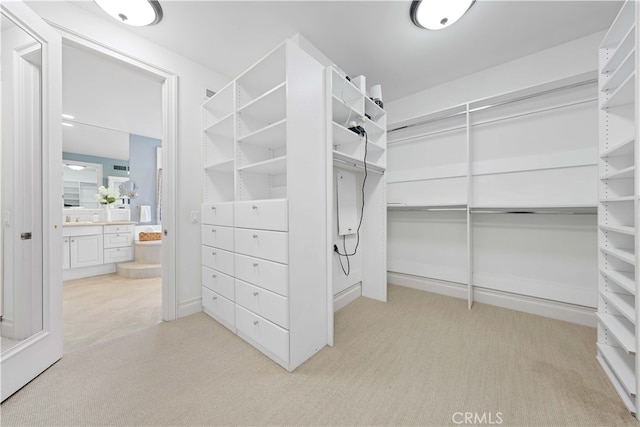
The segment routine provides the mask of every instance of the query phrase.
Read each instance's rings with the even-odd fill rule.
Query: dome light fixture
[[[80,171],[85,169],[85,166],[73,164],[66,164],[65,166],[72,170],[76,171]]]
[[[131,26],[145,26],[154,25],[160,22],[163,17],[163,12],[158,0],[95,0],[95,3],[116,20]]]
[[[410,12],[412,21],[417,27],[433,30],[439,30],[448,27],[460,19],[471,7],[476,0],[414,0],[411,5]]]

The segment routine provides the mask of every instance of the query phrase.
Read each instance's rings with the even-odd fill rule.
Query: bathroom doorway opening
[[[63,161],[65,197],[63,236],[64,243],[63,292],[64,353],[70,352],[137,331],[176,317],[175,278],[173,264],[175,249],[173,234],[175,218],[172,205],[175,171],[174,165],[176,77],[147,64],[61,30],[63,37]],[[105,206],[99,203],[102,189],[102,199],[117,199],[111,206]],[[93,170],[91,164],[101,165]]]

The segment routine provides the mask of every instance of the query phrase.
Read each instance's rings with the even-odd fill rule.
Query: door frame
[[[124,52],[115,49],[105,44],[70,30],[58,24],[44,20],[62,36],[62,45],[66,44],[97,52],[145,71],[158,78],[162,85],[162,142],[163,154],[162,158],[163,178],[162,188],[163,194],[161,205],[163,234],[162,255],[162,321],[171,321],[177,318],[178,307],[177,296],[176,264],[177,230],[176,221],[177,215],[176,204],[177,150],[177,123],[178,77],[175,73]]]

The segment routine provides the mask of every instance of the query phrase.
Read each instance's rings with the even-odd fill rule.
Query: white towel
[[[149,222],[151,221],[150,210],[150,206],[148,205],[140,205],[140,222]]]

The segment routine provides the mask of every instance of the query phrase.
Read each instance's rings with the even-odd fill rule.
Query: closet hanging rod
[[[567,90],[591,84],[599,82],[597,78],[593,78],[580,82],[562,86],[523,96],[487,105],[474,108],[468,110],[469,113],[482,110],[496,107],[530,99],[560,91]],[[433,119],[429,119],[406,125],[395,128],[391,128],[387,130],[387,134],[396,131],[443,120],[460,115],[464,115],[468,111],[461,111],[445,116]],[[472,103],[479,102],[480,101],[475,101]]]
[[[589,99],[577,101],[527,112],[518,114],[491,119],[471,124],[471,126],[480,126],[506,120],[523,117],[533,114],[541,113],[574,106],[596,101],[599,99],[597,98],[589,98]],[[392,145],[409,142],[413,140],[436,135],[466,128],[467,124],[437,131],[428,132],[403,138],[388,141],[387,145]]]
[[[334,162],[339,162],[358,169],[364,170],[364,166],[358,164],[353,162],[347,161],[342,159],[334,158]],[[385,171],[375,169],[371,167],[367,167],[367,172],[375,173],[378,174],[383,175]]]

